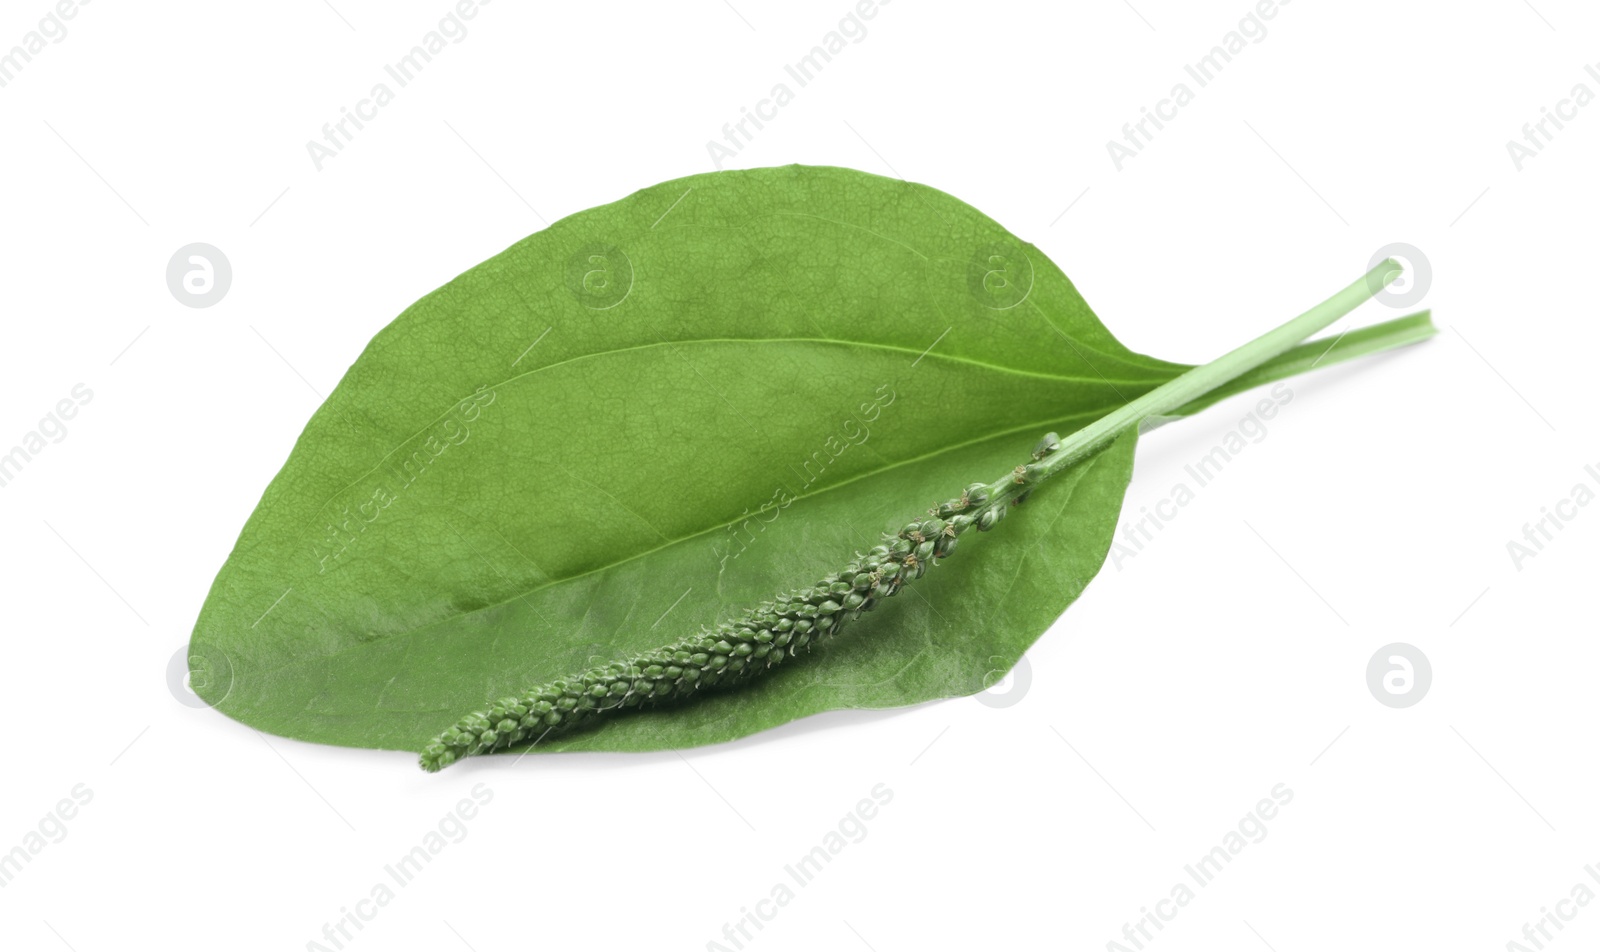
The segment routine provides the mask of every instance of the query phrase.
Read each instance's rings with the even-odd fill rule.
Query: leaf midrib
[[[1006,374],[1065,383],[1097,383],[1097,378],[1084,375],[1053,374],[1004,366],[959,356],[922,352],[899,346],[872,342],[829,338],[782,337],[778,338],[704,338],[676,341],[665,341],[593,352],[575,356],[508,377],[492,386],[503,387],[539,373],[591,359],[663,347],[685,345],[804,343],[873,349],[965,364]],[[313,513],[313,521],[335,500],[378,470],[386,460],[446,417],[450,411],[446,410],[397,443],[369,469],[326,497]],[[1149,380],[1110,380],[1096,370],[1098,381],[1116,388],[1118,383],[1130,386],[1149,385]],[[453,408],[472,394],[454,398],[449,405]]]

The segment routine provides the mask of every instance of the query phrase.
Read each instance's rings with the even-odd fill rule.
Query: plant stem
[[[1327,327],[1376,294],[1401,274],[1403,268],[1393,259],[1386,259],[1366,274],[1311,309],[1272,330],[1206,364],[1194,368],[1144,394],[1062,439],[1058,448],[1048,453],[1042,461],[1021,468],[991,485],[989,509],[1001,507],[1030,491],[1034,485],[1096,452],[1123,433],[1149,418],[1177,413],[1192,404],[1203,404],[1207,395],[1225,388],[1273,360],[1292,351],[1306,338]],[[1395,338],[1382,346],[1394,346],[1426,336],[1412,319],[1402,319],[1392,331],[1359,337],[1360,352],[1370,352],[1391,335]],[[1304,359],[1291,362],[1282,376],[1308,369],[1317,362],[1312,350]]]
[[[1229,397],[1265,384],[1425,340],[1437,332],[1431,321],[1431,312],[1424,311],[1339,334],[1330,340],[1325,338],[1308,341],[1292,349],[1174,411],[1174,417],[1190,415]]]

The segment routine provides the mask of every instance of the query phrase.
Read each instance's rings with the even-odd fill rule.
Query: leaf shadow
[[[482,757],[467,758],[448,769],[452,772],[478,772],[511,768],[570,771],[615,770],[635,769],[685,758],[691,752],[734,752],[768,744],[789,742],[795,739],[826,732],[860,729],[908,715],[923,704],[879,709],[858,708],[825,711],[799,718],[781,725],[729,740],[712,742],[691,747],[643,751],[572,751],[568,750],[530,751],[526,749]],[[631,716],[649,712],[629,712]]]

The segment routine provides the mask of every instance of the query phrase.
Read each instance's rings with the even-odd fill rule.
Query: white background
[[[569,755],[476,763],[426,777],[410,756],[273,740],[173,697],[165,676],[236,533],[312,412],[372,334],[421,294],[554,219],[712,165],[706,146],[851,10],[850,0],[492,5],[321,172],[305,148],[452,8],[446,0],[120,4],[100,0],[0,90],[1,450],[19,440],[80,382],[94,398],[0,493],[6,769],[0,788],[0,853],[20,843],[77,783],[94,797],[0,892],[4,944],[17,948],[303,949],[346,913],[477,784],[494,797],[445,850],[347,943],[354,949],[703,948],[759,900],[878,783],[894,798],[746,949],[1106,948],[1279,783],[1294,799],[1147,947],[1158,949],[1502,949],[1600,864],[1594,788],[1597,506],[1584,507],[1544,551],[1516,566],[1506,546],[1600,467],[1593,417],[1595,208],[1600,104],[1588,106],[1518,171],[1505,146],[1600,64],[1600,12],[1576,0],[1293,3],[1120,172],[1105,149],[1251,10],[1246,0],[890,5],[727,166],[817,163],[903,176],[969,200],[1058,261],[1125,343],[1171,360],[1204,361],[1290,316],[1361,274],[1378,246],[1408,241],[1430,261],[1438,338],[1403,352],[1295,380],[1293,404],[1137,557],[1111,567],[1029,654],[1030,683],[999,686],[997,707],[966,698],[887,714],[826,716],[714,749],[644,756]],[[1156,503],[1254,404],[1247,396],[1145,439],[1124,515]],[[1433,687],[1416,707],[1391,710],[1367,692],[1367,659],[1389,642],[1413,643],[1432,659]],[[216,307],[183,307],[165,285],[167,259],[189,242],[214,243],[232,260],[233,287]],[[36,27],[48,0],[7,0],[0,15],[0,51]],[[1570,906],[1559,948],[1600,942],[1600,906]],[[1401,313],[1374,302],[1348,320],[1369,324]]]

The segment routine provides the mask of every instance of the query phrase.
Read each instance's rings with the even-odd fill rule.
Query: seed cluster
[[[489,753],[593,721],[611,712],[685,698],[707,689],[730,685],[759,675],[838,633],[839,629],[926,572],[929,566],[953,553],[959,536],[970,527],[986,531],[1006,515],[1008,499],[991,499],[991,486],[975,482],[954,499],[931,508],[927,519],[911,523],[811,587],[791,591],[746,612],[743,616],[654,650],[536,687],[519,697],[507,697],[460,720],[432,741],[420,754],[421,768],[433,773],[466,756]],[[1035,452],[1035,459],[1053,450],[1058,441],[1051,433]],[[1016,483],[1030,481],[1025,467],[1018,467]]]

